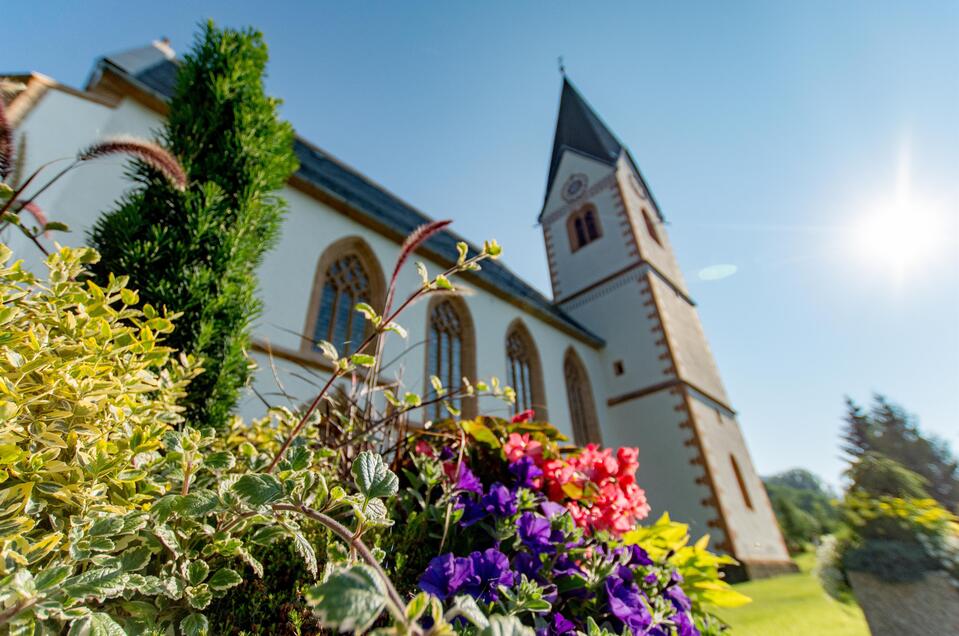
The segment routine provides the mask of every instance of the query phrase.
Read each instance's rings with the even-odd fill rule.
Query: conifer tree
[[[927,484],[928,493],[948,509],[959,512],[959,464],[944,441],[923,434],[914,418],[908,415],[903,408],[890,402],[880,395],[875,395],[872,407],[867,411],[848,398],[842,449],[855,461],[872,454],[890,459],[922,477]]]
[[[189,422],[223,428],[252,370],[246,352],[250,343],[249,326],[261,308],[256,297],[256,268],[277,238],[286,203],[276,194],[297,167],[291,126],[277,118],[278,101],[264,94],[263,80],[268,54],[260,33],[250,30],[216,29],[211,21],[198,33],[192,51],[183,59],[161,140],[181,161],[190,182],[184,192],[176,190],[146,165],[136,164],[130,172],[138,187],[98,220],[91,232],[91,242],[103,255],[95,273],[105,278],[109,272],[130,275],[132,287],[139,289],[142,301],[180,313],[175,332],[166,344],[200,357],[204,372],[192,382],[186,404]]]

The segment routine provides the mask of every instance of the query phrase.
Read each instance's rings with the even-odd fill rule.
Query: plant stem
[[[306,506],[287,504],[275,504],[273,510],[297,512],[324,525],[354,549],[377,574],[381,579],[386,588],[389,601],[394,607],[394,615],[401,620],[406,621],[404,613],[405,604],[389,577],[362,540],[358,538],[346,527],[327,515]],[[407,624],[408,629],[415,627]]]

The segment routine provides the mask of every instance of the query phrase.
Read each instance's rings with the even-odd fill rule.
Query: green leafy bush
[[[263,80],[268,54],[260,34],[254,31],[218,30],[209,22],[197,38],[193,51],[184,58],[162,135],[163,143],[178,157],[190,182],[185,189],[172,188],[148,166],[137,164],[132,176],[140,186],[97,222],[89,237],[103,257],[94,269],[99,279],[105,280],[111,272],[124,272],[146,302],[183,314],[178,329],[167,337],[169,346],[197,356],[205,371],[188,388],[186,420],[197,426],[225,427],[240,392],[250,375],[248,326],[258,313],[255,270],[278,235],[285,204],[276,194],[296,168],[292,127],[276,118],[279,101],[264,95]]]

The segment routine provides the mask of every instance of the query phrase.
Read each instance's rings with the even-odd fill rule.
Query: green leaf
[[[69,231],[69,226],[65,223],[54,221],[46,223],[43,227],[43,232],[56,231],[61,231],[65,232]],[[128,303],[131,304],[136,304],[134,303]]]
[[[421,262],[416,262],[415,266],[418,274],[420,276],[422,283],[424,287],[428,286],[429,282],[429,276],[428,271],[425,265]]]
[[[119,532],[124,527],[124,519],[118,516],[106,517],[98,519],[90,528],[87,533],[90,537],[113,535]]]
[[[135,291],[125,288],[120,291],[122,303],[129,306],[134,306],[138,303],[139,299],[138,295]]]
[[[239,478],[232,488],[233,492],[244,502],[251,507],[257,508],[279,500],[283,494],[283,488],[278,479],[272,475],[264,474],[247,474]]]
[[[210,577],[207,583],[212,590],[221,591],[229,589],[243,582],[242,576],[232,569],[228,568],[221,568]]]
[[[375,323],[379,322],[380,318],[376,311],[368,303],[360,302],[354,306],[355,311],[362,313],[366,319]]]
[[[500,448],[501,444],[499,440],[489,427],[488,427],[480,420],[467,420],[460,423],[464,430],[478,442],[486,444],[493,448]]]
[[[315,551],[310,542],[303,536],[302,532],[296,531],[292,533],[294,546],[305,562],[307,568],[315,579],[318,575],[318,569]]]
[[[220,501],[217,493],[209,490],[196,490],[176,501],[175,510],[183,517],[197,519],[201,518],[213,511],[219,506]]]
[[[137,571],[143,568],[149,563],[152,553],[149,548],[145,546],[134,548],[128,548],[124,550],[120,556],[122,570],[128,573]]]
[[[61,565],[46,568],[36,575],[34,583],[38,591],[44,591],[54,587],[63,582],[71,574],[71,566]]]
[[[411,621],[417,621],[428,608],[430,597],[428,593],[424,592],[420,592],[408,603],[405,609],[406,618]]]
[[[187,587],[185,591],[187,599],[191,607],[200,610],[205,609],[212,600],[212,592],[206,584],[202,584],[194,587]]]
[[[454,598],[452,606],[445,615],[445,621],[452,622],[455,617],[462,617],[477,627],[481,629],[485,628],[489,625],[489,621],[472,596],[462,595]]]
[[[75,597],[94,597],[101,601],[107,598],[118,596],[123,592],[124,584],[121,570],[114,568],[95,568],[70,578],[65,583],[66,590],[69,595]]]
[[[352,464],[352,472],[358,490],[367,498],[388,497],[394,495],[398,490],[399,481],[397,476],[389,469],[381,456],[370,451],[363,451]]]
[[[72,622],[67,636],[126,636],[126,632],[106,613],[96,612]]]
[[[484,253],[485,253],[492,258],[497,258],[501,255],[502,249],[500,245],[494,240],[484,241]]]
[[[272,544],[276,540],[288,534],[283,527],[276,525],[264,525],[257,529],[249,539],[251,543],[264,546]]]
[[[365,565],[354,565],[348,569],[335,572],[324,583],[310,587],[305,592],[306,600],[313,605],[315,614],[319,622],[325,627],[343,632],[364,632],[375,622],[382,612],[386,604],[385,590],[382,583],[372,569]]]
[[[464,242],[458,242],[456,248],[457,246],[458,257],[457,264],[462,265],[465,261],[467,257],[468,253],[468,244]]]
[[[394,322],[390,322],[390,323],[386,325],[384,329],[387,331],[391,331],[397,333],[400,337],[405,339],[408,337],[408,333],[406,329],[399,324]]]
[[[187,579],[190,585],[197,586],[205,580],[209,572],[209,566],[205,561],[197,560],[190,563],[187,567]]]
[[[228,470],[234,467],[235,463],[235,458],[233,454],[227,451],[221,451],[208,454],[203,459],[204,466],[212,470]]]
[[[374,356],[366,354],[357,353],[352,355],[350,359],[352,363],[358,366],[369,367],[373,367],[376,361]]]
[[[454,288],[452,284],[445,275],[441,274],[436,276],[435,283],[437,288],[444,290],[453,290]]]
[[[185,617],[180,623],[180,629],[184,636],[207,636],[209,631],[209,626],[208,619],[202,614],[194,612]]]
[[[337,350],[332,344],[326,341],[322,340],[317,343],[317,344],[323,356],[332,361],[337,361],[339,357]]]

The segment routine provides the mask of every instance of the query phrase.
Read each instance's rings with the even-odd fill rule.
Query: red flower
[[[527,409],[513,416],[510,421],[515,424],[518,423],[524,423],[532,421],[535,415],[534,409]]]

